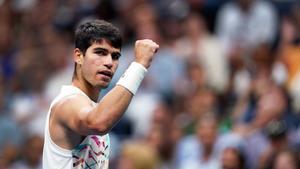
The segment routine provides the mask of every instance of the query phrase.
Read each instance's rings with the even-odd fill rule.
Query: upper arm
[[[52,115],[54,120],[56,120],[56,124],[58,124],[68,128],[78,134],[83,135],[95,134],[95,133],[99,134],[97,130],[92,127],[88,125],[87,120],[88,115],[94,107],[91,101],[85,96],[79,94],[75,94],[67,97],[62,100],[55,105],[52,111]]]
[[[52,114],[53,119],[55,119],[58,124],[71,130],[81,135],[100,134],[107,134],[110,130],[117,122],[122,116],[129,104],[132,97],[132,93],[125,88],[117,85],[106,95],[102,99],[101,101],[94,106],[92,101],[84,95],[78,94],[69,96],[60,101],[58,104],[53,107]]]

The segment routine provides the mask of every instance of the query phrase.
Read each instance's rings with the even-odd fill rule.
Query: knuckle
[[[141,40],[138,40],[134,43],[137,45],[141,44]]]

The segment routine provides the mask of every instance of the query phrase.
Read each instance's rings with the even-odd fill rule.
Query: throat
[[[90,99],[95,102],[99,101],[98,100],[99,95],[100,91],[100,89],[96,88],[92,89],[93,90],[86,92],[88,93],[85,92]]]
[[[73,85],[77,87],[87,95],[92,101],[97,102],[98,100],[99,94],[101,90],[98,88],[86,82],[81,82],[77,79],[75,79],[77,78],[73,79],[72,84]]]

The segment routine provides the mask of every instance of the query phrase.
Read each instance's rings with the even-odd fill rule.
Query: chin
[[[108,88],[108,87],[110,83],[104,83],[106,84],[101,83],[103,84],[95,84],[94,86],[100,89],[104,89]]]

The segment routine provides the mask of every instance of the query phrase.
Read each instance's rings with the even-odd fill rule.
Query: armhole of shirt
[[[51,147],[56,148],[54,149],[60,153],[60,155],[67,157],[72,157],[72,149],[66,149],[61,147],[54,142],[51,136],[50,131],[50,118],[52,110],[53,107],[60,101],[66,97],[74,94],[82,94],[80,93],[71,93],[73,94],[69,94],[59,98],[55,99],[51,105],[50,106],[49,111],[47,116],[46,127],[46,131],[45,131],[48,138],[48,142]],[[47,141],[46,139],[45,141]]]

